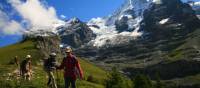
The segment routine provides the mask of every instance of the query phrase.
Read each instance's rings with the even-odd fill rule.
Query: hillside
[[[0,57],[1,63],[0,61],[0,66],[1,72],[0,70],[0,75],[2,75],[0,78],[0,86],[4,88],[11,88],[16,87],[25,88],[29,87],[34,88],[46,88],[46,81],[47,83],[46,73],[43,71],[41,63],[41,59],[43,58],[39,49],[36,48],[36,42],[31,40],[28,40],[26,41],[12,45],[6,47],[0,48]],[[107,73],[105,71],[98,67],[94,65],[88,61],[81,59],[79,59],[79,60],[84,71],[84,80],[80,81],[79,79],[77,83],[79,88],[103,88],[104,81],[106,77]],[[13,71],[16,69],[17,69],[16,65],[13,64],[13,60],[16,55],[20,58],[20,61],[22,61],[27,54],[28,54],[32,55],[33,59],[32,58],[34,66],[33,69],[33,79],[29,82],[17,81]],[[56,74],[56,78],[58,82],[59,88],[63,88],[64,85],[63,80],[63,73],[61,70],[54,74]],[[90,77],[93,76],[91,77],[93,78],[88,80],[89,75]],[[58,61],[61,61],[61,58],[58,58]]]

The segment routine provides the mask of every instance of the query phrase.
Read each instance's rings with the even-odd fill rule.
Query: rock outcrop
[[[95,36],[95,35],[91,29],[83,22],[82,23],[79,19],[75,18],[73,19],[72,19],[67,22],[69,25],[70,26],[60,28],[59,35],[61,39],[61,43],[66,44],[72,47],[77,48],[86,43],[87,43],[92,40]]]

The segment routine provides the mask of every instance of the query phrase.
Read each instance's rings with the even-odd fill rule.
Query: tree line
[[[118,68],[113,67],[115,68],[112,68],[112,70],[109,75],[109,77],[106,81],[106,85],[105,83],[106,88],[166,88],[164,83],[162,82],[161,81],[159,77],[159,74],[157,74],[157,77],[155,81],[153,82],[151,81],[149,77],[143,74],[138,74],[137,76],[130,78],[128,78],[121,74],[117,69]]]

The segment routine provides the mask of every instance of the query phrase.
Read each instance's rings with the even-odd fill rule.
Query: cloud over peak
[[[51,26],[55,23],[62,21],[60,20],[59,20],[56,14],[56,9],[55,11],[54,7],[48,6],[44,4],[38,0],[28,0],[25,2],[23,2],[19,0],[10,0],[9,2],[14,8],[21,16],[24,20],[26,20],[27,23],[28,21],[28,26],[31,27],[47,27]],[[31,30],[34,31],[38,29],[36,29]]]
[[[7,0],[9,1],[5,1],[8,5],[9,3],[11,10],[12,8],[11,12],[7,12],[4,7],[5,3],[1,3],[0,6],[0,34],[8,35],[9,34],[13,35],[25,33],[23,32],[28,31],[33,31],[42,30],[48,31],[52,31],[56,30],[54,28],[59,24],[64,22],[58,18],[56,12],[56,11],[53,6],[48,6],[46,2],[45,4],[45,1],[35,0],[24,0],[26,1],[18,0]],[[19,15],[20,19],[15,20],[12,18],[14,18]],[[14,14],[12,13],[15,12]]]

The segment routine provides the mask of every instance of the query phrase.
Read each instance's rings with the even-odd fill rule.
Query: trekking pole
[[[58,77],[59,77],[58,74],[58,70],[56,68],[56,77],[57,79],[56,79],[58,83]]]
[[[58,70],[56,68],[56,77],[57,75],[56,80],[56,85],[58,86],[59,81]]]

